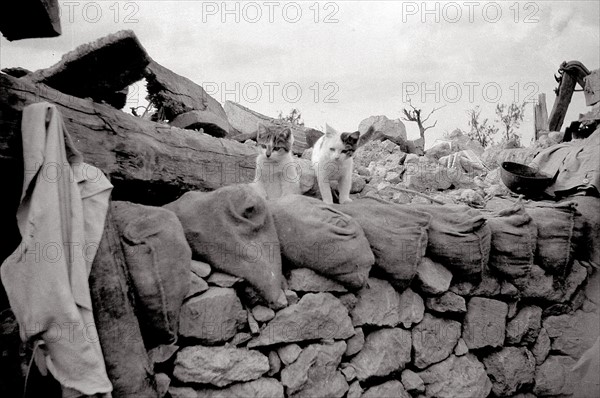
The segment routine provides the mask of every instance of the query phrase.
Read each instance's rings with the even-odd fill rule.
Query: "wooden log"
[[[57,0],[21,0],[19,1],[4,1],[0,7],[0,30],[7,40],[11,41],[29,38],[36,38],[55,37],[61,35],[60,12],[59,6]]]
[[[36,71],[23,78],[35,83],[43,83],[63,93],[82,98],[91,98],[97,102],[106,102],[118,109],[122,108],[126,102],[128,86],[143,78],[150,59],[133,31],[129,30],[123,30],[99,39],[93,42],[81,45],[64,55],[59,62],[48,68]]]
[[[146,70],[147,90],[150,101],[164,112],[164,117],[177,127],[193,129],[202,128],[207,134],[217,137],[224,137],[230,134],[231,127],[228,121],[227,116],[221,104],[209,95],[203,88],[187,78],[175,73],[154,61],[151,61]]]
[[[294,139],[292,150],[294,154],[301,156],[304,151],[312,146],[323,133],[317,130],[291,124],[283,122],[277,119],[268,117],[234,102],[226,101],[224,107],[227,116],[232,127],[241,133],[237,138],[233,138],[243,142],[247,139],[255,139],[259,124],[269,125],[278,124],[286,124],[290,126]]]
[[[14,217],[22,179],[22,154],[20,133],[21,113],[24,106],[36,102],[45,101],[56,104],[77,147],[83,154],[85,162],[100,168],[110,179],[114,186],[113,199],[152,205],[161,205],[172,201],[188,190],[213,190],[226,185],[253,181],[255,170],[256,148],[225,139],[217,138],[198,132],[180,129],[161,123],[156,123],[133,116],[105,105],[67,95],[41,84],[36,85],[7,75],[0,74],[0,167],[8,174],[16,176],[13,181],[3,187],[3,202],[8,201]]]
[[[534,107],[535,138],[535,141],[539,139],[541,135],[545,134],[549,131],[548,118],[545,93],[539,93],[538,100]]]

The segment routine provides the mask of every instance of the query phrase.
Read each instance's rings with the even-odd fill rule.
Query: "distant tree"
[[[404,115],[403,120],[412,122],[416,122],[418,126],[421,139],[425,142],[425,132],[430,129],[436,126],[437,120],[432,125],[425,127],[425,124],[429,119],[433,113],[444,107],[433,108],[426,117],[422,118],[422,109],[416,107],[412,105],[410,97],[408,103],[411,109],[403,108],[402,111]]]
[[[279,120],[287,121],[288,122],[294,125],[303,126],[304,126],[304,122],[301,117],[301,113],[299,109],[295,108],[294,108],[292,109],[291,109],[288,115],[284,116],[282,111],[279,111],[279,115],[278,116]]]
[[[467,136],[471,139],[479,142],[484,148],[494,143],[493,137],[500,129],[492,124],[488,124],[489,119],[485,118],[482,122],[480,118],[481,111],[478,105],[474,109],[467,110],[468,122],[470,129],[467,133]]]
[[[503,104],[497,104],[495,112],[498,118],[496,121],[502,124],[504,128],[504,132],[503,141],[505,145],[510,144],[513,146],[520,146],[520,137],[514,130],[519,127],[524,118],[524,110],[526,103],[524,102],[520,105],[514,102],[509,105]]]

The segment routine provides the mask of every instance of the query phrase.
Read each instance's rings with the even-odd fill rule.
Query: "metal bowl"
[[[506,187],[516,194],[522,194],[526,196],[539,196],[552,184],[553,178],[530,167],[522,164],[511,162],[503,162],[501,166],[501,178]]]

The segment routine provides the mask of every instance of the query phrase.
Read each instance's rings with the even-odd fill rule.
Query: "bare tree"
[[[524,110],[526,103],[524,102],[520,105],[514,102],[509,105],[503,104],[497,104],[496,109],[497,121],[504,125],[504,134],[503,141],[507,144],[512,142],[518,146],[520,146],[520,136],[514,130],[519,127],[524,118]]]
[[[482,121],[480,121],[480,117],[481,111],[478,105],[476,107],[467,111],[467,115],[469,119],[468,123],[470,130],[466,135],[471,139],[477,141],[485,148],[489,145],[493,144],[493,137],[499,130],[499,128],[488,123],[489,119],[485,119]]]
[[[422,118],[422,109],[416,107],[412,105],[410,97],[408,99],[408,103],[412,109],[403,108],[404,115],[403,120],[417,123],[419,130],[421,139],[425,142],[425,132],[430,129],[436,126],[437,120],[432,125],[425,127],[425,124],[429,119],[433,113],[443,108],[444,106],[432,109],[426,117]]]
[[[281,120],[286,121],[294,125],[304,126],[304,123],[301,117],[301,112],[298,108],[294,108],[292,109],[291,109],[288,115],[284,116],[282,111],[279,111],[279,113],[278,118]]]

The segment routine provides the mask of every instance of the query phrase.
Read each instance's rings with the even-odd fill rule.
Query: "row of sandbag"
[[[567,273],[582,237],[581,218],[573,204],[525,206],[506,202],[495,211],[485,213],[465,206],[443,205],[390,205],[367,199],[358,200],[346,205],[327,206],[320,200],[304,196],[289,196],[273,201],[265,201],[246,185],[236,185],[209,192],[188,192],[176,201],[160,208],[115,201],[113,208],[121,233],[127,261],[137,298],[147,346],[168,343],[176,338],[179,309],[189,287],[189,261],[191,257],[207,262],[215,269],[243,278],[251,284],[273,308],[286,305],[283,289],[282,267],[309,268],[354,290],[364,286],[372,269],[401,289],[410,283],[424,255],[446,266],[457,277],[479,275],[488,265],[509,279],[524,276],[535,263],[556,276]]]
[[[329,206],[316,199],[299,195],[287,196],[277,200],[265,201],[246,185],[236,185],[209,192],[188,192],[176,201],[165,206],[179,217],[194,256],[211,264],[214,268],[243,278],[253,285],[273,307],[284,305],[281,270],[283,261],[286,266],[309,268],[354,290],[361,288],[366,282],[373,266],[400,289],[406,287],[414,276],[423,256],[427,255],[445,265],[454,272],[465,274],[480,273],[488,260],[490,249],[490,231],[482,214],[478,211],[465,206],[386,205],[370,199],[357,200],[344,206]]]

